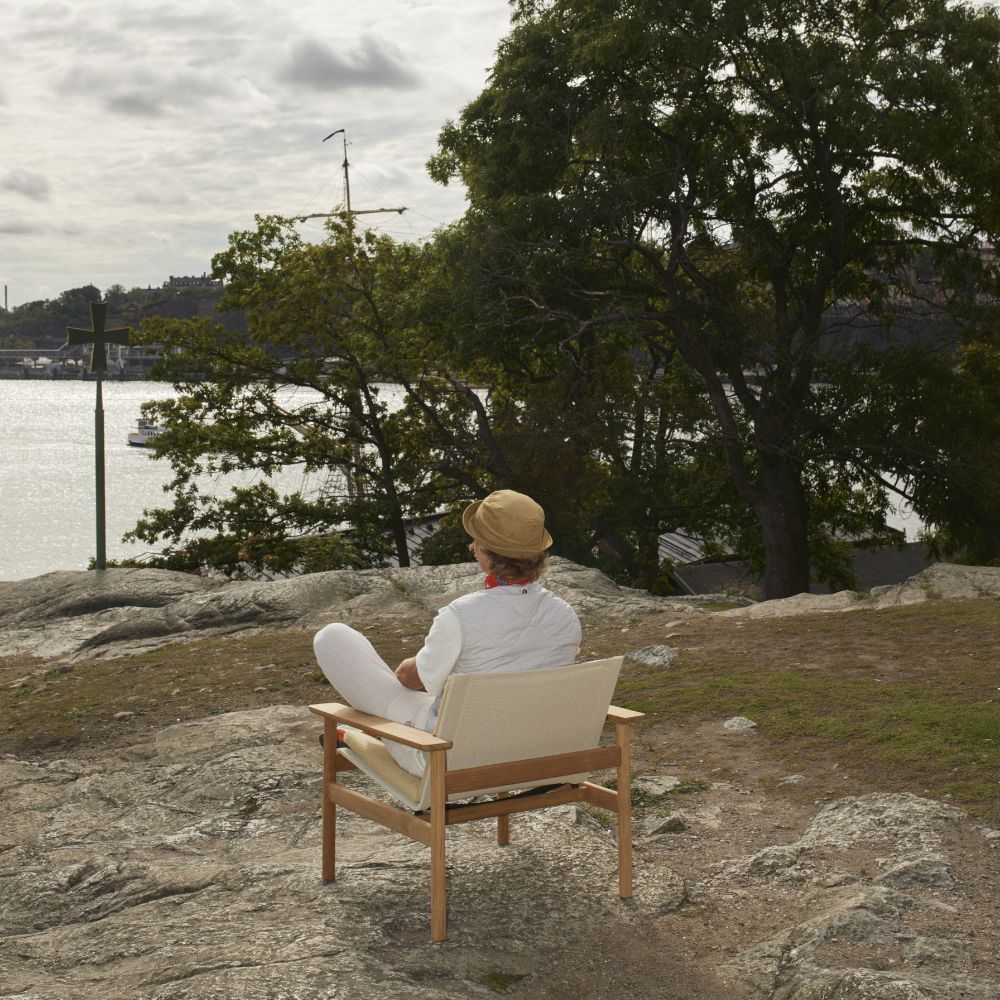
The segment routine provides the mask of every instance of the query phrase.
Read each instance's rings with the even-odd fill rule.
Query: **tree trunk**
[[[392,519],[393,525],[393,533],[397,556],[400,568],[408,568],[411,564],[408,549],[405,527],[402,518],[396,510]]]
[[[801,469],[799,463],[786,457],[762,453],[757,480],[757,497],[754,508],[762,530],[765,568],[764,575],[764,600],[786,597],[809,591],[808,504],[801,482]]]
[[[397,558],[400,568],[407,568],[411,565],[408,548],[405,524],[400,500],[396,485],[392,460],[383,439],[379,446],[382,484],[388,508],[388,520],[390,524]]]

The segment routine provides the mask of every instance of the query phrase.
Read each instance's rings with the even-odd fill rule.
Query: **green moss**
[[[668,803],[673,795],[704,791],[708,786],[703,782],[692,779],[684,779],[678,785],[663,793],[654,793],[633,785],[631,789],[631,803],[634,808],[654,808]],[[604,787],[614,790],[618,788],[617,779],[610,778],[602,782]],[[600,815],[606,815],[603,811]]]
[[[615,814],[599,808],[588,805],[580,805],[578,808],[604,829],[612,830],[616,828],[617,822]]]
[[[672,789],[668,794],[675,795],[679,795],[695,793],[705,791],[708,787],[707,783],[694,779],[683,779],[679,784]]]
[[[492,970],[486,974],[481,981],[492,990],[499,993],[505,993],[515,984],[526,978],[526,974],[508,973],[501,970]]]

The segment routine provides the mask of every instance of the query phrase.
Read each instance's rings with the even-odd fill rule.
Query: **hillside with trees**
[[[66,290],[55,299],[27,302],[6,311],[0,309],[0,347],[19,347],[39,349],[56,349],[65,343],[67,326],[90,327],[89,303],[96,300],[108,302],[108,326],[137,328],[145,317],[160,316],[182,319],[214,315],[222,294],[222,289],[209,287],[187,287],[133,288],[129,290],[116,283],[103,292],[95,286],[88,285]],[[245,327],[242,316],[230,314],[217,317],[219,321],[238,330]]]

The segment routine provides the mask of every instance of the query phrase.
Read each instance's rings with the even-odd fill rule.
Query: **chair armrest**
[[[617,724],[630,724],[646,717],[644,713],[618,707],[611,705],[608,710],[607,720],[615,722]]]
[[[309,705],[309,710],[315,714],[356,727],[374,736],[390,740],[422,751],[445,750],[452,747],[452,741],[441,739],[426,731],[362,712],[345,705],[337,703]]]

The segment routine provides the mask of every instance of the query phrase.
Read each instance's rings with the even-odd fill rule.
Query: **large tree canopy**
[[[988,561],[1000,557],[998,281],[993,251],[1000,228],[1000,159],[995,156],[1000,109],[1000,24],[992,11],[927,0],[874,3],[725,0],[520,0],[487,87],[443,133],[430,170],[442,183],[460,177],[471,198],[465,218],[418,247],[334,222],[321,244],[306,244],[287,220],[261,219],[255,231],[235,233],[212,267],[227,282],[222,307],[246,311],[246,335],[203,320],[148,322],[144,334],[168,346],[160,371],[181,393],[151,408],[168,430],[155,445],[175,469],[173,507],[147,512],[134,536],[166,541],[177,564],[307,566],[407,561],[406,521],[506,486],[531,493],[547,508],[560,553],[585,562],[604,552],[640,586],[658,584],[660,534],[686,527],[761,564],[769,598],[803,590],[814,580],[851,584],[846,538],[883,536],[890,497],[903,496],[937,532],[937,549]],[[225,496],[200,492],[200,473],[290,469],[317,474],[324,488],[284,495],[261,480]],[[454,519],[425,552],[424,559],[455,556],[463,539]],[[400,387],[391,406],[383,382]],[[333,530],[353,526],[348,545]]]
[[[532,337],[554,321],[620,337],[625,330],[648,355],[676,356],[700,381],[733,486],[754,516],[769,598],[808,589],[811,559],[834,534],[880,527],[890,489],[908,497],[920,515],[947,527],[950,543],[1000,555],[1000,483],[986,443],[997,434],[996,261],[986,250],[1000,235],[1000,23],[992,10],[934,0],[515,0],[513,30],[501,45],[488,87],[442,133],[430,170],[442,183],[460,177],[470,194],[467,224],[536,265],[511,269],[502,294],[521,309],[510,336]]]
[[[602,337],[557,323],[531,339],[504,336],[524,307],[496,300],[482,274],[497,257],[458,226],[421,248],[334,223],[322,244],[305,243],[288,221],[263,217],[254,231],[234,233],[212,266],[227,281],[222,307],[247,311],[246,335],[205,320],[147,320],[141,335],[166,347],[156,374],[174,382],[180,395],[145,407],[167,432],[155,439],[156,453],[173,464],[172,506],[147,511],[131,537],[167,544],[165,564],[190,567],[206,563],[229,572],[298,566],[313,569],[409,561],[405,521],[441,511],[457,512],[468,501],[501,486],[527,491],[545,505],[561,553],[585,561],[599,545],[623,559],[632,581],[654,582],[658,573],[657,535],[665,529],[710,523],[702,487],[696,504],[684,491],[692,481],[724,492],[703,459],[705,408],[655,355],[637,362],[628,353],[629,338],[606,329]],[[421,556],[427,561],[453,558],[464,552],[464,537],[454,521]],[[295,468],[311,476],[310,489],[283,491],[263,476]],[[254,477],[225,493],[217,488],[219,473]],[[349,526],[349,545],[337,540]]]

